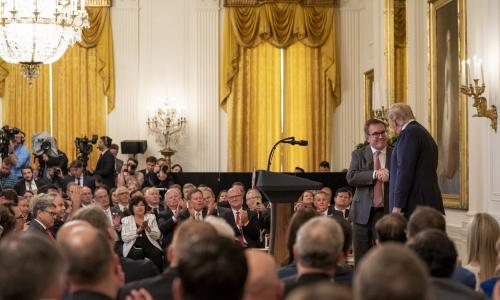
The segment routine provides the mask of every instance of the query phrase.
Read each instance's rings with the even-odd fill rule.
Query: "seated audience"
[[[37,234],[26,232],[18,234],[12,234],[1,240],[0,245],[0,299],[5,300],[16,300],[61,299],[65,283],[65,275],[67,268],[66,262],[60,250],[55,243]]]
[[[301,226],[311,219],[319,215],[316,210],[311,207],[307,208],[303,208],[296,211],[293,215],[288,225],[287,232],[287,241],[286,245],[288,252],[288,257],[285,262],[282,263],[285,265],[278,270],[278,277],[281,279],[291,276],[296,275],[297,272],[296,261],[294,257],[294,253],[293,248],[296,242],[296,238],[297,232]]]
[[[11,232],[15,230],[17,221],[14,213],[10,208],[5,205],[0,205],[0,239],[1,239]]]
[[[216,233],[213,227],[203,222],[189,220],[179,225],[179,226],[175,232],[173,239],[167,250],[167,258],[170,263],[168,268],[162,273],[154,277],[132,282],[127,284],[120,290],[118,299],[124,300],[131,290],[144,288],[152,295],[153,299],[159,299],[168,300],[173,299],[172,292],[172,286],[174,279],[178,277],[178,266],[180,258],[185,254],[181,249],[185,249],[187,244],[196,239],[203,237],[215,237]]]
[[[350,207],[352,200],[352,192],[350,188],[348,187],[341,187],[335,191],[334,201],[334,205],[332,214],[334,215],[338,215],[343,218],[346,219],[349,217],[349,213]]]
[[[221,218],[220,218],[213,216],[208,216],[208,217],[204,219],[204,221],[213,226],[219,236],[227,237],[228,238],[232,240],[236,240],[235,234],[233,230],[229,224]]]
[[[479,213],[474,216],[468,227],[467,236],[468,257],[467,264],[464,268],[474,273],[476,280],[476,290],[479,290],[480,283],[494,276],[495,274],[496,261],[498,254],[495,246],[500,236],[500,227],[497,221],[490,215],[486,213]]]
[[[88,222],[78,220],[69,222],[62,227],[57,237],[57,241],[60,246],[64,256],[68,262],[69,268],[67,275],[69,290],[71,294],[69,299],[115,299],[119,288],[124,284],[124,275],[119,264],[118,258],[114,252],[105,235],[93,227]]]
[[[225,208],[229,208],[229,205],[226,197],[227,193],[227,190],[220,190],[219,194],[218,195],[217,200],[218,206],[225,207]]]
[[[319,167],[319,172],[325,173],[326,172],[330,172],[330,166],[329,162],[325,161],[321,161],[323,162],[320,162]]]
[[[407,235],[408,239],[410,239],[417,234],[422,231],[428,229],[436,229],[446,233],[446,223],[444,215],[439,211],[433,208],[426,206],[419,206],[413,213],[408,221],[407,230]],[[476,282],[475,275],[468,270],[462,267],[457,265],[452,278],[473,289],[477,288],[476,287]]]
[[[377,239],[376,241],[377,245],[381,243],[388,242],[396,242],[404,244],[406,242],[407,238],[406,230],[407,226],[407,220],[400,214],[389,214],[384,216],[376,222],[375,226],[375,230],[377,234]]]
[[[231,187],[228,192],[227,197],[232,210],[223,214],[222,217],[233,229],[237,240],[242,247],[247,247],[254,248],[259,246],[260,242],[260,232],[258,214],[250,210],[243,210],[243,193],[239,187]]]
[[[78,210],[73,217],[73,220],[79,220],[88,222],[92,226],[106,236],[111,247],[115,247],[115,243],[117,240],[117,234],[109,219],[100,207],[96,205],[92,205]],[[125,275],[125,283],[130,282],[158,275],[158,270],[152,261],[146,259],[142,260],[135,260],[123,257],[120,257],[120,264]],[[101,185],[100,189],[96,189],[96,193],[104,188],[107,187]]]
[[[43,180],[37,180],[34,176],[32,167],[28,166],[24,166],[21,168],[22,178],[22,179],[17,182],[14,188],[18,195],[23,195],[28,191],[34,193],[32,194],[36,194],[39,188],[46,184],[47,184],[47,182]]]
[[[221,207],[217,202],[215,198],[215,195],[213,191],[210,187],[200,187],[199,189],[201,190],[203,194],[203,198],[208,211],[207,214],[210,215],[218,217],[222,216],[225,212],[229,211],[229,209],[225,207]]]
[[[64,177],[63,186],[63,190],[66,191],[68,183],[73,182],[79,186],[84,187],[84,186],[90,188],[92,193],[95,188],[95,181],[93,177],[89,175],[85,174],[83,162],[79,160],[75,160],[70,163],[69,168],[69,174]]]
[[[242,299],[247,273],[248,272],[246,258],[242,248],[232,241],[224,237],[215,236],[217,237],[206,237],[193,240],[180,249],[183,254],[179,260],[178,268],[179,278],[174,280],[173,291],[174,299],[179,300],[192,300],[196,299],[213,300],[238,300]]]
[[[337,266],[335,272],[334,281],[339,284],[350,286],[352,285],[353,273],[353,268],[347,264],[347,260],[351,252],[352,246],[352,226],[348,221],[341,217],[334,217],[334,219],[341,227],[344,236],[344,240],[341,253],[337,262]]]
[[[188,202],[187,208],[183,209],[178,215],[179,222],[188,219],[202,220],[206,217],[208,213],[208,209],[205,207],[205,203],[203,198],[203,194],[201,190],[195,188],[195,189],[191,190],[187,195],[187,204]]]
[[[173,166],[172,164],[171,171],[173,173],[182,173],[183,171],[183,169],[181,165],[179,164],[174,164]]]
[[[433,299],[454,299],[458,300],[463,299],[487,299],[483,294],[476,292],[451,278],[455,268],[458,255],[454,243],[443,232],[436,229],[428,229],[419,233],[408,242],[407,246],[414,251],[424,261],[428,268],[430,275],[430,291]]]
[[[299,198],[294,207],[295,211],[301,208],[314,207],[314,194],[312,191],[308,190],[305,190]]]
[[[158,175],[154,170],[157,161],[156,157],[152,156],[150,156],[146,158],[146,168],[140,171],[143,175],[144,176],[144,180],[143,187],[153,187],[157,185],[158,183]]]
[[[123,218],[121,234],[123,242],[123,256],[135,259],[142,259],[147,258],[153,261],[159,270],[163,271],[163,254],[162,249],[158,241],[160,240],[161,234],[157,224],[155,216],[147,212],[147,204],[143,197],[133,197],[130,202],[129,209],[131,215]]]
[[[14,175],[11,171],[12,167],[16,165],[15,164],[10,157],[7,157],[2,160],[0,171],[0,189],[4,189],[9,188],[13,189],[18,181],[18,177]]]
[[[341,227],[333,218],[316,217],[306,222],[298,231],[294,251],[296,255],[295,258],[297,262],[297,276],[285,278],[285,294],[287,294],[297,287],[317,283],[322,281],[331,282],[334,276],[338,261],[341,254],[344,241],[344,235]]]
[[[256,250],[250,249],[245,252],[248,268],[248,273],[245,285],[243,300],[278,300],[282,299],[284,288],[283,284],[276,275],[276,264],[274,258],[269,254]]]
[[[183,210],[184,206],[184,202],[181,198],[181,193],[179,189],[175,188],[171,188],[167,190],[165,195],[164,204],[165,210],[159,214],[158,221],[158,225],[161,232],[163,236],[163,248],[165,248],[171,243],[174,231],[177,224],[178,218],[179,213]]]
[[[353,290],[355,299],[358,300],[429,300],[429,285],[427,277],[428,272],[427,268],[418,256],[411,250],[406,248],[402,245],[389,243],[371,249],[360,262],[355,274]]]

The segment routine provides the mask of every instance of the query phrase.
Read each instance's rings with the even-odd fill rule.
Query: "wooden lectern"
[[[270,246],[270,253],[274,256],[277,263],[281,264],[287,256],[286,244],[287,240],[286,234],[289,221],[293,213],[293,206],[304,190],[317,190],[322,187],[322,183],[295,176],[261,170],[256,171],[256,187],[271,204],[271,223]]]

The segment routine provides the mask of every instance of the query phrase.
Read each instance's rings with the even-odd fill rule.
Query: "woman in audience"
[[[163,270],[163,253],[160,244],[157,242],[161,239],[161,234],[156,221],[154,214],[149,214],[147,210],[148,206],[143,196],[135,196],[130,200],[129,207],[131,215],[122,219],[122,239],[124,243],[123,248],[123,256],[134,259],[138,259],[149,258],[158,268],[160,272]]]
[[[229,206],[228,202],[226,198],[227,194],[227,190],[221,190],[218,195],[217,201],[218,205],[219,206],[228,208]]]
[[[494,276],[495,274],[496,259],[498,254],[495,245],[500,236],[500,228],[498,222],[490,215],[486,213],[477,213],[468,227],[467,243],[468,249],[468,264],[463,267],[467,269],[475,274],[476,278],[476,290],[479,290],[480,283]]]
[[[290,221],[287,231],[287,242],[288,258],[282,263],[285,265],[278,270],[278,277],[282,279],[291,276],[295,275],[297,272],[296,265],[293,253],[293,247],[295,243],[296,239],[296,235],[299,228],[309,220],[319,215],[313,207],[308,207],[299,209],[295,212]]]
[[[179,164],[174,164],[171,168],[171,172],[174,173],[182,173],[183,171],[182,166]]]
[[[497,282],[500,278],[500,238],[496,243],[496,249],[498,254],[496,262],[495,275],[495,276],[481,283],[480,286],[481,291],[487,296],[491,298],[492,296],[494,287]]]
[[[314,198],[314,194],[313,191],[307,190],[303,192],[303,193],[299,198],[296,204],[295,205],[295,210],[298,210],[299,208],[312,207],[313,207]]]

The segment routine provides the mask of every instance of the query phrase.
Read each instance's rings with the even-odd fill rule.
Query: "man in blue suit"
[[[383,121],[376,119],[370,119],[365,124],[364,128],[366,139],[369,144],[352,152],[352,158],[346,178],[350,186],[356,187],[349,216],[353,223],[353,246],[356,265],[361,259],[370,249],[375,243],[376,238],[375,223],[385,214],[389,212],[389,199],[388,195],[389,187],[389,172],[391,159],[392,148],[387,145],[388,141],[386,133],[386,125]]]
[[[398,135],[398,140],[392,155],[390,173],[390,185],[389,201],[392,212],[403,213],[406,218],[409,218],[413,211],[420,205],[433,207],[444,214],[443,202],[437,178],[438,152],[437,145],[430,133],[420,124],[416,121],[410,106],[400,103],[393,104],[387,114],[390,126]]]

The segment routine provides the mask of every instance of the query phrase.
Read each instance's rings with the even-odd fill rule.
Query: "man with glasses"
[[[346,178],[350,186],[356,187],[349,218],[353,220],[353,245],[355,261],[357,264],[373,245],[376,238],[375,223],[385,214],[389,212],[389,178],[390,160],[392,148],[388,146],[388,139],[386,133],[386,125],[383,121],[376,119],[370,119],[365,124],[364,128],[366,139],[369,144],[362,148],[353,151],[351,163]]]
[[[45,197],[41,197],[35,201],[33,208],[33,215],[34,217],[28,230],[34,232],[40,233],[54,240],[54,234],[49,230],[53,227],[56,216],[57,216],[56,207],[53,201]]]
[[[224,213],[222,216],[233,229],[235,233],[237,240],[241,245],[243,247],[249,247],[251,248],[258,247],[259,243],[260,231],[258,217],[256,212],[249,210],[242,210],[243,200],[243,193],[241,189],[237,187],[233,187],[228,190],[227,197],[231,210],[231,211]]]

